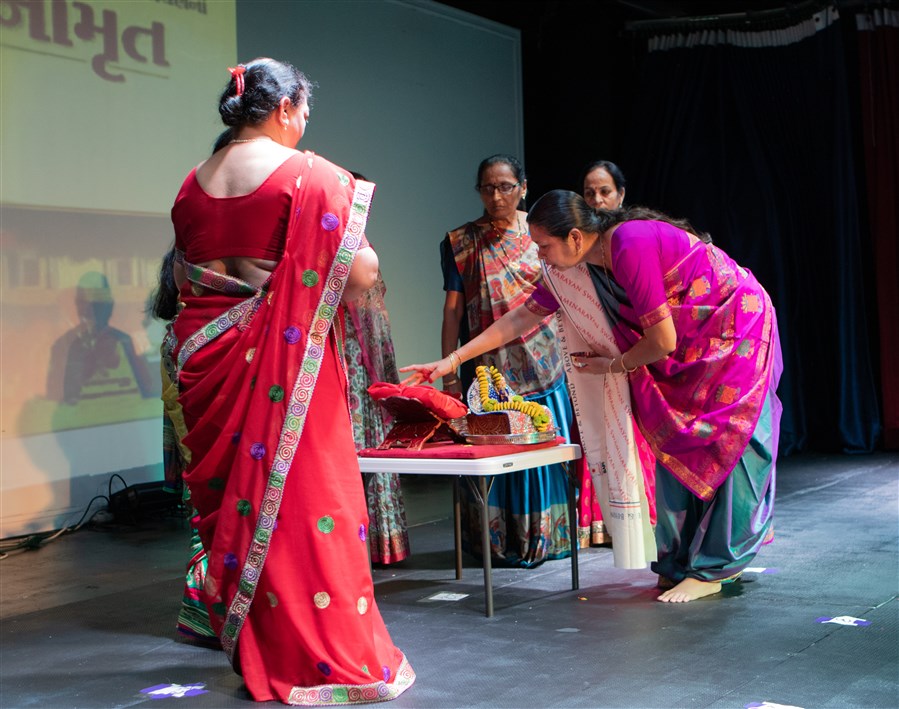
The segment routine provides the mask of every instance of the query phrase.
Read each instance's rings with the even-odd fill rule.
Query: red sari
[[[367,513],[347,405],[347,385],[337,332],[341,298],[355,253],[365,242],[364,227],[373,191],[371,183],[354,182],[347,172],[321,158],[308,154],[294,158],[298,171],[290,209],[283,258],[261,289],[185,262],[189,280],[180,293],[185,306],[174,324],[181,402],[188,430],[183,442],[193,453],[184,477],[200,518],[198,529],[210,561],[203,594],[214,630],[254,699],[307,706],[364,703],[395,698],[412,684],[415,675],[401,651],[393,645],[375,602],[366,546]]]

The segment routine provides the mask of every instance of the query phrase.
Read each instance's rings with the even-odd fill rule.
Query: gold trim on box
[[[554,429],[543,432],[538,432],[515,434],[477,435],[465,434],[465,442],[475,445],[495,445],[508,444],[525,445],[554,441],[558,432]]]

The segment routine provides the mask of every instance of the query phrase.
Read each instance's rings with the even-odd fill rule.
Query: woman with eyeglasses
[[[441,244],[441,258],[445,295],[441,339],[442,354],[446,356],[493,324],[498,318],[526,301],[542,274],[536,246],[531,240],[525,212],[520,210],[527,192],[527,180],[521,163],[512,155],[498,154],[484,159],[478,168],[476,186],[484,208],[482,216],[449,232]],[[556,464],[496,478],[488,499],[492,558],[499,564],[526,567],[570,555],[571,542],[567,509],[567,479],[561,466]],[[572,415],[564,378],[554,319],[546,318],[527,334],[473,360],[462,372],[455,370],[443,377],[443,389],[453,394],[467,391],[476,365],[496,365],[517,394],[550,408],[557,427],[566,440]],[[474,555],[482,554],[480,518],[463,488],[463,544]]]

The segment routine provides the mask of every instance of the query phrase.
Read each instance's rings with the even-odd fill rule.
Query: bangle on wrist
[[[613,370],[614,364],[617,358],[615,357],[614,356],[610,362],[608,373],[610,374],[614,373]]]
[[[444,376],[442,380],[444,385],[453,385],[458,383],[459,381],[458,377],[454,376],[452,377],[448,377]]]
[[[458,351],[454,350],[447,357],[453,370],[458,369],[461,365],[462,361],[460,356],[458,355]]]
[[[631,373],[637,370],[639,366],[635,366],[631,369],[629,369],[625,363],[624,358],[624,354],[622,354],[621,359],[621,363],[625,373]]]

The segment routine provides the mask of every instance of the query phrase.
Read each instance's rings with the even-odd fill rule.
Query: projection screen
[[[444,232],[478,216],[482,208],[473,188],[478,161],[498,151],[522,156],[520,43],[517,31],[423,0],[318,1],[150,0],[79,2],[72,0],[0,0],[0,329],[2,432],[0,538],[55,528],[77,521],[91,497],[108,493],[111,475],[118,474],[129,484],[162,479],[158,349],[163,326],[146,315],[147,300],[156,281],[160,258],[173,240],[168,210],[186,173],[206,157],[221,127],[216,107],[230,65],[258,56],[272,56],[298,65],[317,84],[308,133],[299,146],[363,174],[378,185],[367,235],[380,255],[398,360],[405,363],[438,357],[442,299],[438,246]]]

